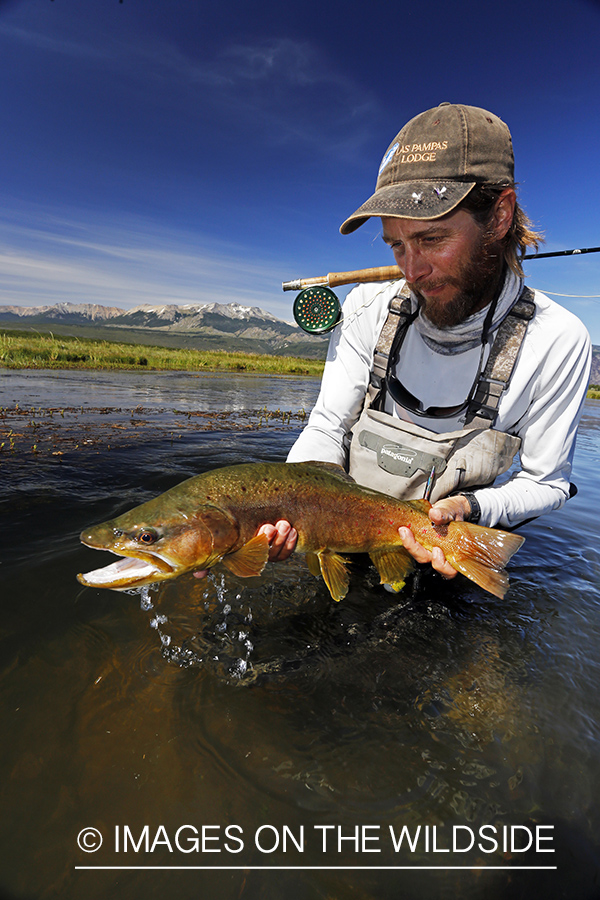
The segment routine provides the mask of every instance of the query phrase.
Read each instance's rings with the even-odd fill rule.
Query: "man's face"
[[[498,290],[502,271],[502,257],[494,235],[487,234],[470,213],[459,209],[439,219],[429,220],[415,220],[382,216],[383,240],[392,248],[396,262],[403,273],[411,289],[420,299],[423,313],[435,325],[442,328],[456,325],[489,304]]]

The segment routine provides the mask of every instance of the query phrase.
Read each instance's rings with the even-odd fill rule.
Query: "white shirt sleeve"
[[[585,399],[591,362],[591,341],[585,328],[576,316],[536,291],[536,313],[529,325],[510,384],[500,403],[495,429],[521,437],[520,468],[507,482],[477,491],[482,525],[512,527],[525,519],[538,516],[562,506],[568,498],[577,427]],[[319,460],[345,465],[347,455],[346,436],[359,417],[368,385],[374,350],[392,298],[398,292],[399,282],[382,285],[362,285],[350,292],[344,304],[342,324],[336,328],[331,339],[319,396],[306,426],[289,453],[288,462]]]
[[[586,396],[591,364],[591,343],[587,331],[578,318],[536,291],[536,314],[529,326],[511,383],[501,402],[496,428],[521,437],[520,468],[506,483],[477,491],[477,497],[482,509],[481,524],[512,527],[525,519],[540,515],[563,506],[568,497],[577,428]]]
[[[306,426],[288,454],[288,463],[316,460],[345,465],[347,456],[346,436],[359,417],[367,390],[376,342],[387,315],[389,303],[401,285],[389,282],[382,285],[361,285],[351,291],[344,302],[342,321],[332,333],[319,395]]]

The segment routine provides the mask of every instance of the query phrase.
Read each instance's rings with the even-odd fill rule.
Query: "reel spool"
[[[311,287],[301,291],[295,299],[293,307],[294,318],[301,329],[310,334],[324,334],[330,331],[337,325],[341,318],[341,305],[335,293],[328,288],[320,286],[321,287]]]

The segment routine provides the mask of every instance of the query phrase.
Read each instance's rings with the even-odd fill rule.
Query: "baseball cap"
[[[341,225],[341,234],[352,233],[371,216],[391,216],[414,219],[432,219],[440,217],[453,210],[478,183],[514,184],[514,159],[511,135],[507,126],[499,117],[481,108],[445,102],[416,116],[405,125],[388,148],[382,160],[374,194]]]

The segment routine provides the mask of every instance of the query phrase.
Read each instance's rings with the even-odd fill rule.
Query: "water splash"
[[[254,645],[249,636],[249,627],[252,621],[251,609],[244,615],[240,609],[241,593],[236,593],[234,600],[227,587],[225,574],[210,572],[206,579],[207,587],[203,594],[205,612],[216,611],[220,619],[212,627],[212,633],[219,638],[219,653],[214,653],[214,644],[197,641],[198,635],[189,636],[180,644],[175,642],[169,628],[169,620],[166,614],[157,612],[152,594],[160,588],[158,584],[143,586],[126,592],[140,597],[140,609],[149,614],[149,625],[159,636],[161,654],[166,661],[183,668],[204,665],[208,662],[219,663],[232,678],[241,679],[252,669],[250,658]],[[202,645],[200,652],[187,645],[191,642]],[[230,619],[232,613],[236,615],[233,623]]]

